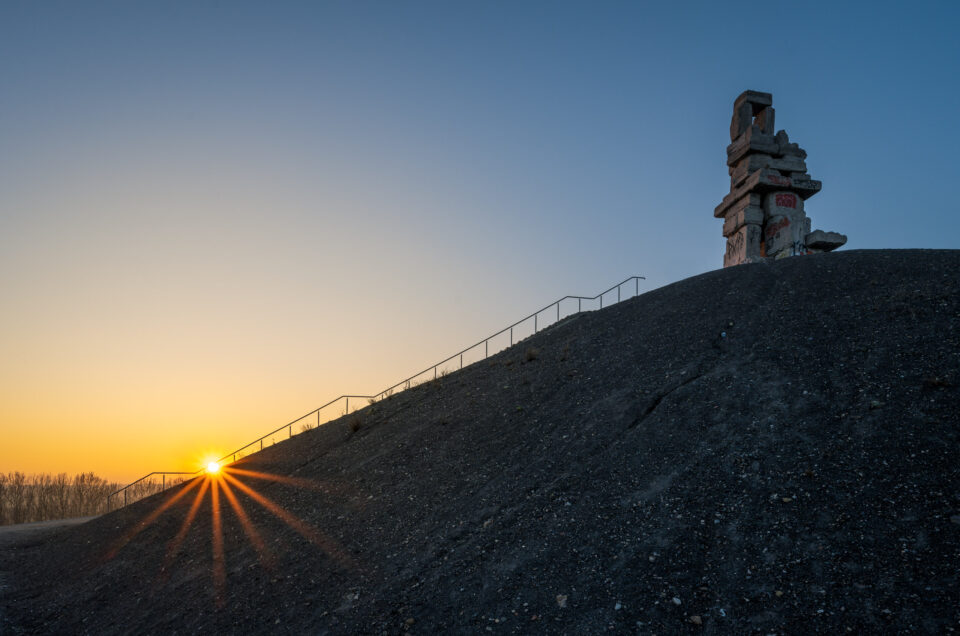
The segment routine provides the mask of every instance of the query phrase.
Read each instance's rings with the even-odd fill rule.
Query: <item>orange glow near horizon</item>
[[[349,350],[334,352],[327,358],[348,361],[349,377],[307,365],[290,367],[278,357],[264,366],[284,369],[271,377],[250,372],[250,377],[230,378],[212,385],[205,375],[222,376],[228,371],[208,365],[185,373],[173,359],[136,382],[122,377],[121,369],[97,369],[107,361],[93,358],[37,361],[48,369],[61,368],[46,378],[14,364],[0,367],[0,429],[5,433],[0,448],[0,472],[48,473],[52,474],[92,472],[109,481],[127,484],[153,471],[191,472],[205,468],[211,460],[223,456],[343,393],[370,393],[390,385],[435,356],[439,359],[446,348],[426,349],[405,363],[396,356],[383,356],[387,343],[378,355],[359,355]],[[301,433],[302,424],[298,423],[265,442],[265,447]],[[328,345],[315,335],[297,349],[326,349]],[[9,359],[23,359],[33,366],[36,356],[26,350],[10,352]],[[109,364],[135,370],[142,361],[117,358]],[[321,415],[324,422],[338,416],[343,403],[332,406]],[[365,370],[357,369],[352,358],[367,366]],[[316,426],[315,415],[304,422]]]

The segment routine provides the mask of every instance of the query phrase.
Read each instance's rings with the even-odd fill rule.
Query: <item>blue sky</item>
[[[634,273],[648,276],[648,289],[722,266],[724,239],[712,211],[728,190],[725,153],[733,98],[746,89],[773,92],[778,127],[808,151],[808,170],[824,189],[805,205],[814,227],[848,234],[848,248],[960,248],[960,217],[954,187],[960,105],[960,5],[954,2],[866,3],[423,2],[251,3],[6,2],[0,8],[0,290],[5,300],[0,341],[7,392],[0,427],[51,427],[58,413],[81,411],[87,437],[113,436],[117,428],[99,428],[118,391],[131,397],[123,422],[148,404],[179,403],[161,415],[172,430],[200,430],[240,396],[258,395],[238,430],[224,423],[207,426],[216,439],[259,431],[341,393],[375,391],[566,293],[592,294]],[[44,403],[42,418],[26,406]]]

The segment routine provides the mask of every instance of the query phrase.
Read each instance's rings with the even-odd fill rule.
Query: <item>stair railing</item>
[[[490,344],[509,333],[509,344],[494,351],[496,353],[519,342],[517,334],[521,327],[532,322],[532,335],[543,329],[556,324],[562,319],[583,311],[584,301],[599,301],[599,309],[604,308],[604,298],[616,291],[616,301],[608,302],[608,306],[622,301],[622,288],[629,283],[634,282],[633,296],[639,295],[639,281],[646,278],[642,276],[632,276],[594,296],[565,296],[445,359],[373,395],[342,395],[264,435],[220,458],[217,462],[223,466],[228,458],[230,463],[265,448],[265,442],[270,441],[270,445],[293,437],[295,426],[300,425],[300,433],[351,413],[351,399],[354,399],[354,412],[364,399],[370,404],[421,383],[435,380],[443,374],[464,368],[464,355],[475,353],[477,359],[467,364],[485,359],[491,355]],[[166,489],[168,485],[166,475],[198,475],[203,469],[192,472],[152,472],[107,496],[108,509],[112,509],[111,498],[123,494],[123,505]],[[569,307],[572,300],[577,300],[577,311],[561,314],[561,305],[566,302]],[[154,489],[156,480],[146,481],[155,475],[161,475],[160,489]],[[549,311],[553,320],[541,325],[541,318]],[[335,414],[322,420],[321,413],[328,409]],[[343,410],[331,408],[343,402]],[[483,357],[479,358],[479,349],[483,346]],[[149,488],[143,485],[137,490],[137,484],[150,484]]]

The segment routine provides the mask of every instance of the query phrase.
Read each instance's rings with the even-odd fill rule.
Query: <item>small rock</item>
[[[878,400],[872,400],[870,403],[870,409],[872,410],[881,408],[884,404],[884,403]]]
[[[952,523],[960,525],[960,515],[954,515],[949,518]]]
[[[405,625],[410,626],[411,626],[415,623],[415,619],[411,617],[405,620]]]
[[[556,595],[556,601],[559,608],[565,608],[567,604],[568,596],[566,595]]]
[[[779,590],[778,589],[775,593],[776,598],[777,597],[781,597],[783,596],[783,592]]]
[[[702,619],[700,615],[694,615],[690,616],[689,621],[695,625],[699,625],[698,626],[702,625]]]
[[[673,604],[680,606],[682,602],[680,598],[678,597],[673,597],[672,600]]]
[[[617,601],[615,604],[615,608],[614,609],[618,611],[622,608],[622,606],[621,602]]]
[[[792,498],[790,497],[783,497],[782,500],[783,503],[790,503],[792,500]]]

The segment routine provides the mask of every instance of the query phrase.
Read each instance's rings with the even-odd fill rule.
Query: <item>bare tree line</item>
[[[107,496],[123,485],[107,481],[91,472],[80,473],[72,477],[65,473],[28,475],[17,471],[0,474],[0,525],[14,524],[102,514],[108,510]],[[155,486],[145,481],[142,490],[150,489],[159,490],[159,484]],[[137,493],[139,499],[153,492]]]

